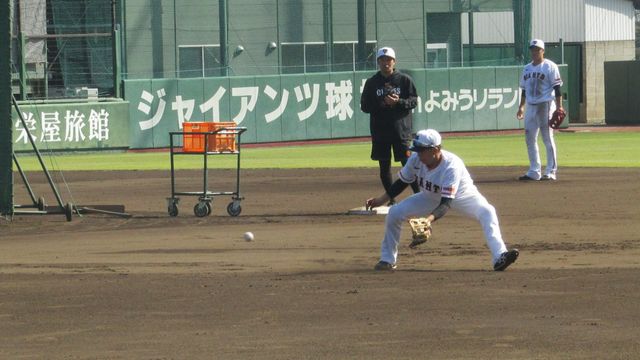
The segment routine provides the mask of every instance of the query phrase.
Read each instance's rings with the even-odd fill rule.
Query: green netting
[[[496,44],[466,44],[463,39],[469,31],[462,20],[471,13],[496,12],[512,12],[515,7],[528,4],[531,0],[398,0],[391,2],[372,0],[226,0],[228,15],[228,64],[221,64],[219,53],[223,44],[219,44],[218,4],[222,1],[206,2],[191,0],[154,0],[149,2],[125,2],[123,10],[127,19],[124,32],[126,48],[126,66],[124,78],[168,77],[173,78],[213,76],[222,73],[221,68],[227,66],[231,76],[329,72],[359,69],[375,70],[375,50],[381,46],[393,46],[401,56],[399,67],[406,68],[442,67],[479,65],[484,66],[519,63],[515,59],[513,42]],[[527,29],[530,25],[528,16],[521,16],[527,23],[518,24],[520,28]],[[502,47],[494,52],[482,50],[489,45]],[[476,45],[479,50],[478,60],[466,53],[475,51]],[[364,52],[364,63],[361,67],[358,51]],[[358,24],[359,14],[363,14],[363,24]],[[505,30],[511,34],[516,31],[515,27]],[[358,42],[364,36],[365,44]],[[446,52],[441,46],[446,43]],[[499,58],[488,58],[495,54]]]
[[[427,1],[425,6],[427,11],[426,18],[426,34],[425,67],[430,68],[470,66],[495,66],[523,64],[528,58],[528,45],[530,33],[531,21],[530,10],[532,0],[492,1]],[[505,29],[500,20],[505,20],[505,14],[510,14],[514,25],[512,29]],[[488,14],[480,25],[473,20],[479,18],[476,14]],[[513,39],[513,42],[507,42],[506,39]],[[493,38],[486,33],[495,34]]]
[[[90,0],[81,1],[73,0],[51,0],[50,4],[52,24],[48,28],[48,34],[58,35],[53,43],[48,43],[49,59],[52,63],[51,67],[59,66],[59,72],[54,71],[50,74],[54,82],[49,85],[57,88],[57,93],[66,96],[75,89],[84,87],[97,88],[101,96],[107,96],[113,94],[113,54],[111,33],[112,29],[112,9],[110,1]],[[78,37],[66,37],[72,35]]]
[[[427,13],[426,17],[427,29],[427,48],[426,52],[427,56],[426,63],[426,67],[437,67],[462,66],[462,46],[461,17],[460,13]]]
[[[528,58],[528,45],[531,38],[531,0],[513,0],[514,28],[514,41],[515,59],[521,63],[527,62]]]
[[[528,57],[526,46],[529,40],[531,0],[396,0],[392,2],[375,0],[224,0],[211,1],[189,0],[110,1],[98,0],[50,0],[38,4],[46,6],[47,36],[45,72],[38,74],[40,83],[31,90],[30,98],[51,98],[71,96],[76,89],[84,87],[98,88],[101,97],[114,94],[113,39],[112,13],[116,14],[116,26],[121,26],[122,78],[134,79],[157,78],[196,78],[226,75],[237,76],[331,72],[376,69],[375,50],[382,46],[392,46],[398,52],[398,68],[427,68],[509,65],[524,63]],[[495,29],[472,25],[473,14],[510,14],[514,24],[512,29],[497,24]],[[506,37],[491,41],[479,41],[480,33],[504,33]],[[225,5],[228,17],[226,29],[221,27],[219,13],[221,4]],[[221,45],[220,34],[226,34],[227,42]],[[27,14],[34,9],[23,9]]]

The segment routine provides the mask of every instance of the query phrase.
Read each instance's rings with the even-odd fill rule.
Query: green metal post
[[[126,39],[126,23],[127,25],[126,16],[126,0],[120,0],[119,3],[120,4],[119,9],[119,15],[120,45],[121,49],[126,49],[127,44]],[[126,50],[123,55],[125,56],[120,59],[121,63],[120,68],[121,73],[125,73],[125,75],[127,71],[127,67]]]
[[[112,34],[113,52],[113,68],[114,90],[114,97],[118,98],[122,98],[121,83],[121,69],[120,34],[120,30],[113,30]]]
[[[280,37],[280,6],[279,4],[280,0],[276,0],[276,43],[278,55],[278,74],[282,74],[283,73],[282,62],[282,55]]]
[[[173,24],[174,32],[173,30],[174,40],[174,73],[173,77],[178,78],[180,77],[179,51],[178,36],[178,31],[179,27],[178,22],[177,6],[176,2],[179,0],[173,0]],[[163,32],[162,21],[162,8],[157,6],[153,9],[160,9],[160,13],[159,17],[160,21],[160,34],[164,33]],[[162,65],[163,76],[164,78],[164,62]],[[159,4],[162,4],[162,0],[159,0]],[[161,54],[159,58],[164,58]],[[159,43],[162,44],[163,40]]]
[[[47,99],[49,98],[49,70],[48,61],[45,61],[44,68],[44,98]],[[47,46],[44,47],[45,55],[45,59],[48,59],[48,53]]]
[[[21,100],[27,100],[27,95],[26,84],[27,78],[25,58],[25,53],[26,43],[24,35],[21,30],[18,35],[19,42],[20,60],[20,82]]]
[[[469,66],[474,66],[475,57],[474,54],[474,46],[475,48],[474,39],[474,15],[473,8],[472,10],[468,12],[469,20],[468,19],[469,27],[468,35],[469,37],[469,45],[468,43],[469,49]],[[462,58],[464,59],[464,55]]]
[[[326,67],[327,71],[333,71],[333,33],[332,10],[332,0],[324,0],[323,4],[324,22],[323,20],[324,36],[324,40],[326,44]]]
[[[356,70],[364,70],[365,68],[367,55],[366,52],[366,0],[358,0],[357,5],[357,14],[358,22],[357,26],[358,32],[357,60],[357,65]]]
[[[121,56],[120,47],[120,34],[119,27],[117,21],[117,7],[116,0],[112,0],[112,57],[113,75],[114,89],[113,96],[117,98],[121,97],[121,61],[120,54]]]
[[[13,195],[13,173],[12,160],[13,150],[11,106],[12,102],[11,69],[11,43],[12,15],[11,0],[0,0],[0,19],[0,214],[7,216],[12,217],[14,212]]]
[[[220,45],[220,56],[222,69],[221,70],[221,76],[228,76],[229,72],[228,45],[228,21],[227,0],[219,0],[219,23],[220,35],[219,39]]]

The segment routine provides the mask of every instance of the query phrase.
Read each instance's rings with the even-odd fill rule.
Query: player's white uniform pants
[[[438,206],[440,201],[427,196],[424,191],[410,196],[390,208],[385,223],[385,233],[381,248],[381,260],[392,264],[396,263],[402,225],[407,223],[407,218],[426,216]],[[455,198],[452,202],[451,210],[457,211],[467,216],[475,219],[481,224],[488,247],[492,255],[492,265],[507,248],[502,238],[497,215],[494,207],[479,193],[461,198]]]
[[[549,127],[548,122],[552,114],[555,110],[555,101],[550,101],[538,104],[527,104],[524,117],[525,137],[528,153],[530,163],[530,167],[526,175],[534,179],[539,180],[542,174],[540,155],[537,140],[539,132],[541,136],[546,149],[547,163],[545,173],[555,179],[557,168],[556,148],[553,135],[553,129]]]

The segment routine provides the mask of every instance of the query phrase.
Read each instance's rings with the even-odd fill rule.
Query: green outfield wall
[[[607,124],[625,125],[632,124],[640,124],[640,102],[638,98],[637,88],[640,83],[640,61],[614,61],[614,62],[604,62],[605,90],[605,119]]]
[[[25,102],[19,106],[29,129],[23,127],[14,110],[12,119],[13,147],[18,151],[31,150],[27,136],[32,136],[40,149],[69,150],[165,148],[169,146],[169,132],[181,130],[183,122],[210,121],[231,121],[248,129],[242,136],[242,143],[257,143],[358,137],[369,136],[369,115],[360,111],[359,103],[364,83],[374,72],[369,71],[237,77],[221,77],[186,79],[124,80],[124,96],[126,101],[106,102],[39,103]],[[523,123],[515,118],[520,98],[519,81],[521,66],[405,70],[414,80],[418,91],[419,103],[414,112],[414,130],[432,128],[445,132],[514,129],[523,128]],[[563,93],[571,93],[567,81],[563,87]],[[567,66],[561,66],[561,72],[566,80]]]
[[[364,82],[373,72],[354,72],[189,79],[164,79],[124,80],[125,98],[129,103],[130,148],[155,148],[168,146],[168,132],[181,130],[183,122],[206,121],[231,121],[248,128],[242,139],[244,143],[255,143],[369,136],[369,117],[360,111],[359,102]],[[519,80],[522,67],[518,66],[488,67],[406,70],[414,79],[420,100],[414,112],[414,129],[434,128],[440,131],[476,131],[523,128],[523,123],[515,118],[520,95]],[[563,78],[567,79],[567,66],[560,66]],[[563,93],[570,93],[569,81],[563,87]]]
[[[72,150],[125,148],[129,147],[130,142],[129,125],[129,105],[126,101],[104,102],[88,102],[57,103],[42,104],[25,102],[18,105],[28,128],[23,126],[15,110],[12,113],[13,137],[13,146],[15,151],[33,150],[28,138],[31,135],[40,150]]]

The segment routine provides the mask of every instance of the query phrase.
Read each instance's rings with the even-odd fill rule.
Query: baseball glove
[[[551,119],[549,121],[549,126],[554,129],[559,129],[560,126],[564,120],[566,116],[566,112],[562,109],[558,109],[553,112]]]
[[[420,218],[412,218],[408,220],[411,227],[412,233],[412,241],[409,246],[412,249],[416,248],[417,246],[426,242],[430,238],[432,234],[432,230],[431,223],[427,218],[422,217]]]

